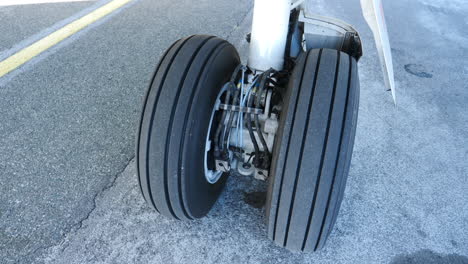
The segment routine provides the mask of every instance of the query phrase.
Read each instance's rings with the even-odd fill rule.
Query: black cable
[[[263,135],[263,133],[261,131],[259,120],[258,114],[255,114],[254,117],[255,126],[257,127],[257,134],[258,134],[263,147],[265,152],[269,153],[268,147]]]
[[[215,153],[219,151],[220,147],[219,144],[219,140],[221,133],[222,129],[224,126],[225,121],[226,117],[226,111],[223,111],[222,114],[221,121],[218,125],[215,134],[213,141],[214,140],[215,149]],[[228,104],[230,100],[231,91],[232,90],[228,88],[225,99],[225,104]]]
[[[271,79],[269,79],[268,82],[272,84],[274,85],[272,86],[279,86],[279,84],[275,81]]]
[[[259,158],[260,156],[260,152],[259,147],[254,134],[253,131],[252,126],[251,113],[247,113],[246,122],[247,120],[247,126],[249,133],[249,135],[254,145],[256,158]],[[250,108],[252,105],[252,97],[255,96],[254,93],[251,92],[248,99],[248,104],[246,105]]]
[[[232,126],[232,123],[234,119],[234,114],[231,110],[230,113],[232,114],[230,114],[228,123],[227,124],[228,134],[227,132],[224,136],[224,139],[222,143],[221,149],[227,149],[227,146],[230,130]],[[233,102],[233,106],[237,105],[239,97],[239,89],[237,89],[234,95]]]
[[[247,163],[250,163],[251,160],[255,155],[254,151],[253,153],[250,153],[249,158],[248,157]]]
[[[263,75],[262,80],[261,80],[258,94],[256,99],[255,106],[258,110],[261,106],[260,104],[261,100],[261,95],[265,89],[265,85],[268,78],[273,69],[270,69],[263,73]],[[258,114],[255,114],[255,124],[257,128],[257,133],[259,137],[265,152],[267,153],[267,159],[268,157],[270,152],[269,152],[267,144],[262,132],[261,129],[259,121]]]

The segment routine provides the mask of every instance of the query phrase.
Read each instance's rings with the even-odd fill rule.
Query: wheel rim
[[[212,145],[212,141],[210,138],[211,131],[216,111],[220,110],[219,109],[219,106],[221,103],[220,99],[222,95],[229,87],[229,83],[226,83],[221,90],[217,96],[214,107],[213,107],[209,123],[208,130],[205,143],[204,158],[204,172],[205,178],[210,184],[214,184],[219,181],[219,180],[223,174],[223,172],[214,170],[210,170],[208,167],[208,155],[211,150]]]

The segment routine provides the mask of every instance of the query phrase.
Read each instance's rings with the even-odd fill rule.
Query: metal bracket
[[[359,60],[362,55],[362,44],[358,32],[350,25],[338,19],[305,13],[302,9],[299,15],[299,21],[304,23],[304,34],[307,50],[317,48],[328,48],[342,51]]]
[[[229,172],[231,168],[230,167],[229,161],[223,160],[218,160],[214,161],[216,162],[216,171]]]
[[[268,171],[263,169],[260,169],[256,168],[255,171],[254,178],[260,180],[265,181],[268,177]]]

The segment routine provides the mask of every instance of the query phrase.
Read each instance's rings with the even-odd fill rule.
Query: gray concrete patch
[[[249,29],[251,1],[198,1],[157,2],[142,0],[99,27],[89,30],[84,37],[68,43],[0,88],[0,178],[0,258],[3,262],[90,263],[415,263],[429,263],[440,260],[444,263],[465,263],[468,252],[468,177],[468,88],[467,48],[460,41],[468,36],[463,19],[468,11],[456,8],[458,0],[446,6],[435,0],[432,5],[454,15],[449,17],[426,6],[428,1],[386,1],[385,5],[393,51],[396,76],[398,106],[394,106],[390,94],[385,91],[371,33],[362,20],[358,4],[345,1],[318,1],[316,10],[321,13],[334,15],[355,25],[363,37],[365,56],[360,60],[361,101],[356,142],[352,165],[340,216],[325,249],[313,254],[293,254],[274,245],[266,236],[264,208],[257,209],[260,196],[253,195],[253,200],[246,199],[246,194],[265,192],[265,184],[246,177],[232,176],[222,197],[207,217],[193,222],[182,222],[166,219],[146,206],[138,188],[135,172],[133,159],[134,133],[142,97],[159,56],[176,39],[189,34],[206,33],[228,37],[246,58],[247,46],[243,38]],[[423,78],[407,72],[405,65],[418,65],[418,71],[432,74],[432,78]],[[444,34],[444,27],[434,28],[431,19],[450,25],[450,34]]]

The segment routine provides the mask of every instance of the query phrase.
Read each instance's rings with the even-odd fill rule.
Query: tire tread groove
[[[287,115],[282,116],[279,144],[274,153],[272,178],[268,189],[267,210],[270,237],[279,245],[293,251],[313,252],[323,247],[335,223],[343,196],[353,149],[359,100],[359,87],[356,62],[351,56],[337,50],[323,49],[308,50],[305,56],[299,57],[288,87],[290,93],[286,100]]]
[[[286,228],[284,244],[283,246],[286,247],[287,243],[290,225],[291,219],[292,217],[293,207],[295,200],[298,180],[300,175],[300,171],[305,144],[301,144],[301,147],[297,166],[295,175],[293,191],[292,192],[292,197],[289,209],[288,218]],[[308,109],[307,113],[306,122],[305,128],[303,132],[303,139],[306,138],[307,133],[309,125],[310,117],[312,111],[311,110],[313,104],[314,98],[313,100],[316,89],[317,79],[320,68],[321,57],[322,55],[323,49],[320,49],[318,57],[314,75],[314,79],[311,90],[311,96],[308,105],[307,109]]]
[[[349,58],[350,62],[350,70],[349,68],[350,76],[348,82],[348,96],[346,99],[346,113],[350,112],[352,113],[356,113],[354,118],[357,120],[357,113],[359,106],[359,86],[355,87],[354,91],[352,90],[353,84],[356,80],[353,78],[354,76],[352,73],[355,71],[357,66],[354,60],[351,57]],[[336,208],[334,212],[333,211],[332,222],[333,224],[337,218],[339,205],[341,203],[340,200],[343,197],[337,197],[334,208]],[[343,189],[346,181],[342,180],[337,188],[340,190]],[[351,102],[349,98],[353,92],[355,93],[354,100]],[[353,104],[351,110],[347,109],[349,108],[351,103]],[[355,135],[349,135],[352,139]],[[347,149],[345,150],[349,151],[352,151],[352,147],[351,145],[351,150]],[[331,228],[330,227],[328,234],[330,234],[331,230]],[[346,118],[344,122],[344,123],[346,127]],[[349,144],[347,148],[350,148]],[[345,128],[344,126],[343,130],[343,132]],[[341,196],[343,195],[342,193]]]
[[[291,134],[288,139],[284,161],[282,172],[283,177],[281,179],[279,188],[278,199],[276,203],[277,204],[275,218],[273,226],[274,226],[273,233],[273,240],[276,240],[276,234],[277,224],[279,212],[280,202],[282,193],[282,189],[284,180],[284,173],[286,169],[286,161],[288,157],[290,143],[291,141]],[[291,130],[294,125],[298,102],[300,97],[298,96],[297,95],[294,107],[292,119],[291,124]],[[305,72],[303,71],[300,78],[298,89],[298,94],[300,94],[303,79],[304,79]],[[307,53],[304,60],[307,61],[310,53]]]
[[[169,64],[170,66],[166,68],[162,78],[161,81],[160,85],[158,87],[157,95],[155,101],[152,111],[148,133],[151,135],[153,128],[154,117],[155,115],[160,96],[160,95],[168,73],[171,68],[172,64],[177,56],[177,55],[187,42],[187,41],[193,37],[193,36],[187,37],[189,38],[184,39],[182,44],[178,47],[176,51],[172,57]],[[169,210],[172,215],[177,219],[179,219],[180,218],[176,217],[171,206],[170,207],[168,190],[167,181],[166,177],[164,177],[163,176],[166,201]],[[149,155],[147,155],[146,165],[147,167],[147,171],[149,171]],[[149,173],[147,174],[148,186],[150,186],[150,180]],[[145,149],[149,149],[150,141],[151,143],[151,138],[150,138],[147,143],[147,148]],[[150,193],[151,195],[151,190]]]
[[[148,96],[150,92],[154,82],[156,76],[160,69],[163,62],[169,53],[169,51],[180,41],[175,41],[170,47],[163,55],[158,64],[157,67],[152,76],[153,76],[152,80],[151,80],[149,88],[147,90],[146,95],[145,95],[143,104],[142,111],[143,112],[147,105],[148,100]],[[139,160],[140,145],[141,137],[140,135],[143,123],[143,118],[140,118],[139,126],[137,134],[136,155],[136,159]],[[141,185],[140,172],[140,164],[137,164],[138,183],[139,183],[140,190],[142,194],[144,193],[142,183]],[[155,204],[150,191],[149,190],[150,201],[147,201],[151,203],[155,210],[159,213],[159,211]],[[146,196],[144,194],[143,196],[145,200],[147,200]]]
[[[317,178],[316,187],[314,192],[314,196],[313,200],[312,207],[309,218],[308,223],[306,235],[302,247],[302,251],[305,248],[308,235],[310,228],[312,218],[317,200],[318,189],[319,187],[322,174],[324,160],[325,158],[325,153],[327,149],[328,137],[330,132],[330,128],[331,124],[336,92],[339,73],[340,61],[340,53],[341,52],[337,51],[337,62],[335,72],[334,82],[332,95],[330,107],[328,115],[326,134],[324,142],[322,151],[322,155],[319,170],[319,174]],[[322,232],[323,224],[326,218],[326,214],[327,210],[326,209],[322,221],[322,225],[321,225],[318,238],[314,246],[314,252],[317,248],[319,240],[320,242],[320,237]],[[335,164],[338,163],[338,159],[336,159]],[[330,188],[334,187],[331,183]],[[337,152],[337,157],[340,152]],[[335,168],[336,171],[336,165]],[[328,193],[331,194],[331,192]]]
[[[176,96],[174,100],[174,103],[171,110],[171,115],[169,121],[168,130],[167,134],[169,136],[165,143],[165,153],[169,153],[169,149],[171,141],[171,138],[174,120],[175,112],[176,111],[179,99],[184,82],[190,69],[192,64],[199,52],[206,42],[214,37],[211,36],[202,41],[191,56],[188,63],[185,68],[181,79],[180,80],[179,85],[176,92]],[[164,172],[165,182],[166,194],[167,202],[172,214],[176,217],[180,219],[175,213],[172,204],[176,201],[171,201],[169,194],[169,188],[168,184],[169,180],[166,178],[169,177],[168,170],[168,155],[164,155]],[[180,205],[183,213],[186,218],[191,219],[182,203],[180,200]],[[178,177],[177,185],[180,186],[180,177]],[[179,197],[182,195],[179,191]]]
[[[345,128],[345,123],[347,115],[347,110],[350,91],[350,85],[352,77],[351,73],[352,69],[352,62],[350,56],[349,60],[348,79],[346,94],[346,99],[344,108],[343,117],[341,123],[341,127],[339,145],[336,157],[335,166],[333,174],[333,177],[331,185],[331,189],[327,198],[327,202],[324,217],[322,222],[318,239],[315,248],[316,251],[319,245],[322,240],[322,237],[326,220],[329,215],[328,215],[330,208],[330,204],[333,192],[334,185],[335,183],[338,166],[340,154],[342,150],[343,137]],[[333,215],[329,217],[333,217]],[[328,232],[327,235],[328,237]]]
[[[182,131],[181,143],[180,141],[181,148],[179,149],[178,160],[178,164],[182,164],[183,151],[185,143],[186,129],[188,123],[189,115],[189,111],[186,111],[186,114],[184,118],[184,122]],[[181,166],[178,166],[178,186],[179,198],[182,206],[190,219],[194,218],[189,214],[187,209],[184,203],[182,188],[182,175]],[[209,60],[218,48],[226,43],[220,42],[215,46],[207,57],[204,61],[203,65],[205,65]],[[192,89],[192,93],[191,93],[188,105],[189,109],[192,104],[194,97],[195,92],[196,94],[197,89]],[[201,70],[197,76],[196,83],[195,81],[194,87],[198,87],[201,76],[202,76],[203,70]],[[214,37],[209,39],[213,39]],[[204,44],[206,44],[207,40]]]

